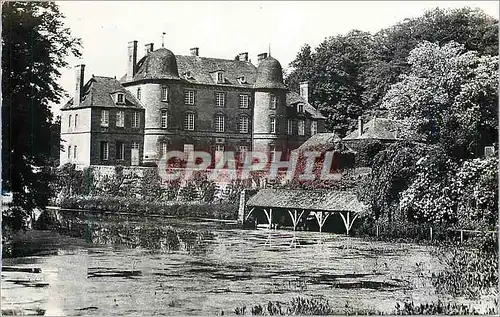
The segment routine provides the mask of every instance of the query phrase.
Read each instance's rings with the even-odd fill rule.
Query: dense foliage
[[[477,51],[476,56],[498,55],[498,21],[478,9],[464,8],[448,10],[436,8],[416,18],[411,18],[373,34],[355,30],[348,33],[327,38],[316,49],[305,44],[290,65],[286,83],[290,89],[297,90],[301,81],[310,81],[311,102],[321,110],[327,118],[327,128],[342,137],[355,127],[357,116],[384,115],[387,111],[380,107],[384,97],[391,87],[400,80],[400,75],[409,73],[411,66],[408,60],[411,51],[421,43],[426,41],[441,46],[451,42],[459,43],[465,51]],[[464,97],[470,100],[470,95]],[[483,84],[489,86],[488,81]]]
[[[388,109],[390,118],[405,120],[408,128],[404,137],[423,141],[427,143],[439,143],[451,156],[461,158],[472,157],[482,154],[483,147],[497,141],[496,131],[498,131],[498,58],[490,56],[481,56],[476,52],[466,50],[464,45],[453,42],[440,46],[435,43],[423,42],[410,52],[408,62],[410,66],[408,74],[402,76],[400,81],[392,86],[383,99],[382,107]]]
[[[138,215],[160,215],[177,217],[181,218],[188,217],[196,217],[216,219],[237,219],[238,206],[237,202],[230,203],[230,202],[211,204],[200,202],[189,203],[185,202],[159,201],[146,201],[142,199],[133,197],[86,196],[72,196],[62,198],[59,203],[60,207],[70,209],[77,209],[118,213],[128,213]]]
[[[72,37],[69,29],[63,25],[63,16],[54,2],[2,2],[2,189],[13,193],[13,209],[3,215],[5,221],[19,228],[33,208],[46,206],[50,194],[48,183],[50,179],[47,169],[41,167],[51,163],[50,156],[59,145],[59,140],[53,128],[53,119],[49,103],[58,103],[65,92],[57,81],[60,76],[59,69],[67,66],[66,58],[70,55],[79,56],[80,40]]]

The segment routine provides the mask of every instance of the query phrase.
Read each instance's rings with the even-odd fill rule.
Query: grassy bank
[[[130,213],[140,215],[159,215],[172,216],[181,218],[192,217],[232,220],[237,219],[238,208],[238,204],[229,202],[223,203],[211,203],[197,202],[189,203],[185,202],[181,203],[169,201],[154,200],[147,200],[131,197],[92,196],[71,196],[62,198],[59,203],[59,207],[70,209],[78,209],[110,212],[123,213]]]
[[[468,305],[439,301],[422,304],[417,304],[409,301],[401,302],[397,302],[392,312],[383,312],[375,310],[360,309],[352,306],[346,303],[345,307],[341,309],[337,309],[333,308],[329,301],[323,298],[306,298],[299,296],[286,303],[274,301],[270,301],[266,304],[257,304],[249,307],[245,306],[236,307],[234,311],[235,315],[300,315],[302,316],[309,315],[386,315],[475,315],[481,313],[474,308]],[[495,307],[491,307],[482,313],[491,314],[497,314],[499,310]]]

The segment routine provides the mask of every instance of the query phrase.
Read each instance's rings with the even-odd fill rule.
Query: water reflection
[[[416,297],[429,301],[437,299],[428,279],[431,269],[435,270],[437,265],[425,247],[411,245],[374,242],[325,233],[270,230],[241,230],[229,225],[222,225],[208,222],[172,220],[86,217],[77,221],[67,221],[64,229],[80,235],[83,239],[54,238],[53,242],[44,239],[45,245],[53,245],[58,251],[53,254],[4,259],[3,265],[14,269],[2,272],[2,299],[6,307],[15,307],[32,314],[36,309],[45,310],[47,314],[86,315],[184,315],[188,314],[211,315],[221,312],[232,313],[236,307],[277,300],[287,302],[296,295],[324,297],[340,308],[348,302],[357,307],[391,312],[396,301]],[[37,273],[26,272],[26,268],[38,268]],[[44,283],[42,287],[32,287],[29,283]],[[419,263],[418,272],[415,263]]]

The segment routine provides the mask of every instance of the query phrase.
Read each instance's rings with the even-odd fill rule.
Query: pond
[[[233,314],[236,307],[264,304],[270,301],[288,302],[296,296],[328,299],[332,306],[341,309],[348,307],[392,313],[396,302],[408,299],[417,302],[430,302],[438,299],[430,282],[430,275],[439,269],[439,262],[431,256],[429,247],[411,244],[375,242],[328,233],[269,230],[242,230],[234,224],[195,220],[162,219],[153,217],[131,219],[94,217],[85,217],[80,221],[83,226],[83,238],[73,238],[46,231],[40,231],[16,248],[26,253],[16,257],[3,259],[2,284],[2,309],[10,309],[28,314],[65,315],[198,315]]]

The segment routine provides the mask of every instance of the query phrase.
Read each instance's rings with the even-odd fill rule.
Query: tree
[[[56,82],[60,75],[59,69],[67,66],[66,58],[70,55],[80,56],[80,40],[72,37],[69,29],[63,25],[63,16],[54,2],[3,2],[2,7],[2,96],[2,185],[4,189],[13,192],[13,205],[27,214],[33,208],[46,206],[48,199],[48,178],[46,173],[38,168],[47,165],[51,150],[51,138],[52,114],[48,103],[58,103],[64,93],[63,88]]]
[[[290,65],[293,69],[287,77],[286,82],[289,88],[297,90],[299,81],[309,81],[311,89],[311,103],[320,110],[327,118],[327,129],[336,133],[342,137],[356,126],[357,117],[361,115],[364,109],[362,97],[364,89],[362,85],[362,72],[368,61],[367,58],[371,43],[371,37],[369,33],[356,30],[352,30],[347,34],[328,38],[324,41],[312,52],[310,46],[305,45],[298,54],[296,58]]]
[[[406,19],[402,22],[378,32],[373,36],[373,49],[369,57],[370,62],[366,70],[364,85],[365,87],[364,98],[368,105],[367,108],[377,111],[382,102],[382,99],[391,86],[399,80],[399,76],[408,72],[410,67],[407,61],[409,54],[419,43],[426,41],[443,45],[453,41],[464,45],[466,50],[477,51],[479,55],[498,55],[498,21],[484,13],[481,9],[465,7],[457,9],[436,9],[425,12],[422,16],[410,19]]]
[[[477,52],[471,51],[466,51],[464,45],[451,42],[440,47],[437,43],[423,42],[410,52],[408,59],[410,70],[408,75],[403,75],[401,81],[393,85],[384,98],[382,106],[388,109],[390,117],[407,121],[409,129],[407,133],[407,137],[431,143],[439,143],[454,157],[460,158],[473,157],[482,154],[483,147],[497,141],[498,121],[498,64],[497,57],[485,56],[479,56]]]

